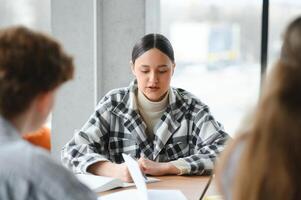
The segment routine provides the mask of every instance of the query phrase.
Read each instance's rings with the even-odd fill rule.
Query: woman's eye
[[[143,73],[148,73],[148,71],[140,71]]]
[[[165,73],[168,71],[165,70],[163,71],[159,71],[159,73],[162,73],[160,74]]]

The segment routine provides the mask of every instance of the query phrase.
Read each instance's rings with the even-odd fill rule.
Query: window
[[[272,0],[274,1],[270,1],[269,22],[269,42],[268,55],[269,67],[271,67],[279,55],[281,49],[282,41],[282,37],[285,30],[287,26],[292,20],[301,15],[301,1],[291,0]],[[285,10],[285,15],[284,13]]]
[[[231,0],[227,1],[217,0],[209,0],[205,1],[195,0],[161,0],[161,32],[171,40],[175,51],[176,69],[172,82],[173,86],[180,87],[193,93],[209,106],[215,118],[223,124],[227,132],[231,135],[235,133],[245,115],[252,109],[258,98],[260,89],[260,56],[262,1],[249,1],[243,0],[239,1]],[[268,61],[270,66],[278,57],[281,45],[281,35],[289,21],[301,13],[301,3],[294,0],[279,0],[277,1],[270,1]],[[282,14],[285,9],[285,15]]]
[[[14,25],[23,25],[46,32],[50,32],[50,0],[16,0],[12,1],[8,0],[0,0],[1,5],[0,10],[0,27],[4,27]]]
[[[259,66],[260,45],[261,3],[238,2],[234,1],[226,4],[224,1],[197,1],[165,0],[161,2],[161,30],[171,41],[175,49],[176,69],[172,83],[173,86],[180,87],[193,93],[209,106],[215,118],[223,124],[227,132],[232,136],[239,124],[242,117],[256,101],[259,93],[260,75],[260,64]]]

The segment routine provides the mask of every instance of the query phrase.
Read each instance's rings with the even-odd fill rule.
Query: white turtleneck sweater
[[[142,92],[138,90],[137,99],[137,103],[140,114],[144,120],[145,124],[146,122],[147,129],[146,133],[147,133],[149,138],[154,139],[155,132],[157,124],[165,111],[166,108],[168,104],[169,98],[169,89],[168,91],[164,98],[160,101],[159,102],[155,102],[151,101],[145,97],[145,96]],[[171,161],[172,164],[180,170],[180,175],[185,173],[189,170],[189,166],[184,160],[180,158],[180,159],[173,161]]]
[[[153,139],[154,137],[155,127],[158,122],[165,111],[166,108],[168,104],[168,98],[169,90],[167,93],[164,98],[160,101],[156,102],[151,101],[145,97],[145,96],[142,92],[138,90],[137,101],[138,99],[138,107],[140,114],[144,120],[147,126],[147,133],[149,137]]]

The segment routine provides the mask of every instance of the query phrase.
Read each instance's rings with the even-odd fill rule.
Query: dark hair
[[[164,36],[160,34],[150,33],[152,34],[148,34],[143,37],[137,42],[133,48],[132,53],[132,62],[135,63],[135,60],[144,53],[149,50],[153,48],[156,48],[168,56],[173,63],[174,61],[174,52],[171,44],[169,40]]]
[[[18,26],[0,30],[0,114],[4,117],[10,119],[25,111],[29,106],[32,101],[37,95],[53,90],[64,82],[72,78],[74,69],[72,58],[63,51],[59,43],[47,36],[41,33],[33,31],[21,26]]]

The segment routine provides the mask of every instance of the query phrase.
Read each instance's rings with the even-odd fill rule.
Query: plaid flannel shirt
[[[142,153],[146,158],[160,162],[166,162],[181,159],[189,165],[189,169],[186,174],[199,174],[210,173],[213,168],[213,164],[217,156],[224,148],[224,144],[229,137],[224,131],[222,126],[216,121],[210,113],[208,106],[203,103],[191,94],[182,89],[174,88],[170,88],[169,99],[169,103],[163,115],[154,129],[155,136],[152,141],[147,137],[146,130],[146,125],[139,113],[136,100],[137,84],[135,80],[129,87],[112,90],[106,95],[102,99],[97,106],[95,111],[85,124],[63,148],[61,154],[61,158],[64,165],[72,170],[76,173],[86,173],[89,166],[99,161],[104,161],[108,160],[117,163],[123,163],[122,153],[127,153],[138,159]]]

